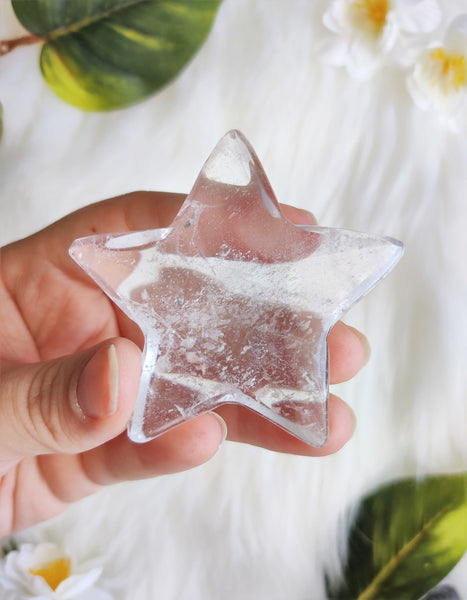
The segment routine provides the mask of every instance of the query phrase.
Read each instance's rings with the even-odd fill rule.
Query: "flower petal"
[[[347,67],[349,74],[355,79],[359,81],[365,81],[372,77],[381,65],[381,58],[376,49],[358,39],[351,41],[349,48],[349,52],[347,62]]]
[[[41,543],[34,547],[32,553],[31,557],[32,561],[28,568],[40,568],[47,564],[58,560],[64,556],[64,550],[57,545],[53,543],[48,542],[46,543]],[[21,547],[21,552],[23,552],[23,547]]]
[[[387,18],[382,37],[378,44],[380,53],[387,54],[394,46],[398,37],[399,33],[399,26],[395,19],[393,14],[390,13]]]
[[[430,99],[425,90],[420,87],[418,79],[416,76],[415,71],[407,78],[406,82],[408,90],[416,106],[422,110],[428,110],[431,106]]]
[[[467,14],[462,14],[455,18],[450,24],[447,29],[444,42],[446,49],[450,52],[456,52],[467,55]]]
[[[62,600],[70,600],[79,597],[84,591],[91,592],[90,588],[97,582],[102,573],[102,567],[97,567],[86,573],[72,575],[60,583],[56,590],[57,593]]]
[[[455,114],[465,109],[467,102],[467,88],[464,86],[456,90],[450,89],[446,89],[443,77],[433,60],[431,50],[426,50],[415,65],[412,73],[407,79],[407,87],[416,105],[423,110],[433,110],[445,115],[454,118]]]
[[[7,554],[6,558],[2,561],[3,565],[0,569],[0,582],[4,589],[16,590],[17,593],[28,594],[34,597],[46,594],[50,591],[50,587],[42,577],[32,575],[29,570],[33,564],[35,548],[32,544],[22,544],[18,550],[12,551]]]
[[[42,575],[33,575],[30,569],[42,569],[66,556],[62,548],[55,544],[49,543],[43,543],[36,546],[29,544],[22,544],[19,549],[9,552],[5,558],[0,561],[0,594],[1,600],[112,600],[112,595],[94,586],[104,570],[95,557],[82,564],[73,566],[71,575],[59,583],[55,591],[50,586]]]
[[[339,67],[345,65],[348,52],[348,45],[347,41],[340,37],[334,37],[322,41],[317,47],[317,51],[321,59],[326,63],[330,65]]]
[[[401,7],[396,11],[398,24],[401,30],[411,33],[430,33],[440,26],[442,18],[442,14],[441,9],[437,0],[422,0],[414,4],[408,5]]]
[[[328,29],[338,34],[343,34],[349,31],[348,18],[348,0],[334,0],[334,1],[325,13],[323,17],[323,23]]]

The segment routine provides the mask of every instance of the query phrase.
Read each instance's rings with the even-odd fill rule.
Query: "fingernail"
[[[351,326],[348,326],[360,341],[362,344],[364,348],[364,354],[365,358],[364,363],[365,364],[369,361],[371,354],[371,348],[368,340],[365,335],[355,328]]]
[[[293,222],[298,225],[317,225],[317,220],[312,212],[305,209],[296,209],[296,213],[294,215]]]
[[[112,344],[102,347],[96,352],[85,366],[79,378],[77,386],[77,400],[78,404],[85,416],[96,418],[105,418],[114,414],[117,410],[118,392],[118,360],[115,346]]]
[[[303,211],[305,214],[305,218],[309,220],[307,221],[310,222],[305,224],[315,225],[317,224],[317,220],[314,214],[310,211],[303,209]]]
[[[227,430],[227,426],[225,422],[217,413],[213,412],[209,413],[212,414],[218,421],[221,427],[221,442],[220,440],[219,446],[223,445],[222,444],[225,440],[227,436],[228,431]]]

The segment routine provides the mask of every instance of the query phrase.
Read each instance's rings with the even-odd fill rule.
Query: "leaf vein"
[[[436,523],[456,504],[452,502],[439,511],[423,526],[421,530],[404,545],[380,570],[376,575],[372,581],[358,597],[357,600],[371,600],[376,598],[384,583],[395,571],[404,558],[410,555],[429,533]]]
[[[148,0],[128,0],[127,2],[114,6],[111,8],[71,24],[56,29],[51,31],[44,36],[44,40],[53,40],[58,38],[81,30],[95,23],[107,18],[120,11],[135,5],[148,2]]]

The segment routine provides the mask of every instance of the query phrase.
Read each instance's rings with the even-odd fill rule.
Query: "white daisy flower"
[[[107,592],[98,588],[96,584],[102,573],[102,567],[96,566],[89,563],[78,565],[55,544],[51,543],[42,543],[35,546],[31,544],[22,544],[18,550],[10,551],[0,562],[0,597],[5,600],[112,600],[112,596]]]
[[[419,37],[435,30],[440,25],[442,14],[437,0],[334,0],[324,15],[323,20],[325,26],[336,35],[321,44],[320,52],[323,60],[335,66],[345,66],[352,77],[359,80],[367,80],[380,68],[388,57],[399,62],[408,63],[412,55],[410,41],[416,45],[420,42]],[[397,46],[400,52],[392,53]],[[401,54],[400,48],[405,49]]]
[[[433,43],[421,53],[415,64],[412,72],[407,79],[407,85],[410,93],[416,105],[423,110],[429,110],[437,112],[441,121],[453,130],[458,130],[465,125],[467,117],[467,14],[457,17],[449,26],[443,39]]]

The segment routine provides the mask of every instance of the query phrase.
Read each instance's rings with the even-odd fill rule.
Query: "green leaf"
[[[44,78],[57,95],[74,106],[87,110],[107,110],[121,108],[138,101],[157,91],[176,76],[202,44],[211,28],[220,0],[11,0],[18,19],[29,31],[45,40],[40,57],[40,65]]]
[[[344,573],[344,580],[338,589],[329,591],[330,598],[342,600],[417,600],[432,588],[451,571],[467,550],[467,474],[426,478],[421,482],[411,479],[396,482],[381,489],[363,500],[349,534],[348,543],[348,555]]]
[[[14,551],[18,550],[18,545],[13,537],[8,539],[5,539],[0,549],[0,559],[4,558],[8,553]]]

